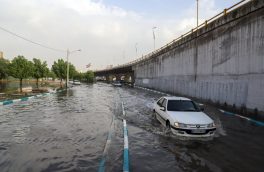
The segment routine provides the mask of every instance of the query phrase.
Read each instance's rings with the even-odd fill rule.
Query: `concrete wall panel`
[[[133,67],[135,74],[135,84],[141,86],[159,90],[171,93],[194,97],[215,102],[224,103],[238,107],[245,106],[252,109],[257,108],[264,112],[264,18],[264,9],[263,11],[264,2],[259,0],[255,0],[235,10],[211,23],[206,27],[200,29],[198,32],[188,36],[163,52],[148,60],[140,62]],[[143,82],[144,79],[148,79],[148,82]]]

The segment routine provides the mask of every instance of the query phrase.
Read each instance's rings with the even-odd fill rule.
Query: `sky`
[[[0,0],[0,27],[1,27],[40,44],[64,51],[56,51],[33,44],[0,30],[0,51],[4,52],[4,58],[11,60],[18,55],[22,55],[29,59],[38,58],[48,62],[49,67],[56,60],[60,58],[66,59],[66,49],[72,51],[81,49],[81,52],[71,52],[69,58],[70,62],[74,64],[79,71],[86,71],[86,65],[91,63],[91,69],[101,69],[105,68],[109,65],[115,65],[127,63],[151,52],[154,50],[153,27],[156,27],[155,31],[155,47],[158,48],[163,46],[196,26],[196,0],[91,0],[18,0],[14,1],[8,0]],[[199,23],[201,23],[241,0],[199,0]]]

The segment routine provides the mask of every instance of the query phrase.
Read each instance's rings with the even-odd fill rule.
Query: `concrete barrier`
[[[254,0],[232,11],[201,28],[195,32],[176,42],[167,48],[156,54],[150,58],[140,62],[133,66],[135,77],[135,84],[139,86],[174,94],[197,98],[216,103],[232,105],[238,107],[245,107],[251,109],[258,109],[258,111],[264,111],[264,61],[263,57],[264,51],[264,1],[260,0]]]
[[[8,105],[19,102],[23,101],[27,101],[34,98],[38,98],[43,96],[47,96],[52,94],[59,93],[63,91],[65,91],[65,89],[61,89],[63,90],[59,90],[55,92],[47,93],[39,94],[34,96],[24,97],[17,99],[12,100],[8,100],[0,102],[0,106],[3,105]]]

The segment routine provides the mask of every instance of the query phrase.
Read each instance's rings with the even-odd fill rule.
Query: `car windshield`
[[[193,102],[189,100],[170,100],[168,101],[167,110],[170,111],[192,111],[197,112],[201,111],[199,107]]]

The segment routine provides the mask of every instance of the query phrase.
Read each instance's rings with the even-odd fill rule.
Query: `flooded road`
[[[105,163],[105,171],[122,171],[123,161],[123,127],[122,118],[126,119],[128,127],[130,166],[130,171],[166,171],[170,172],[181,171],[224,171],[249,171],[253,172],[263,171],[264,158],[264,128],[234,116],[227,116],[220,112],[214,107],[205,105],[205,112],[216,121],[217,129],[216,136],[211,140],[191,140],[179,138],[165,132],[165,128],[154,118],[152,110],[153,102],[162,95],[138,89],[124,87],[119,89],[103,83],[99,83],[92,85],[83,85],[74,87],[68,91],[11,105],[0,107],[0,171],[22,172],[31,171],[97,171],[104,149],[109,131],[113,135]],[[121,102],[124,102],[126,117],[122,115]],[[113,118],[113,127],[110,126]]]

